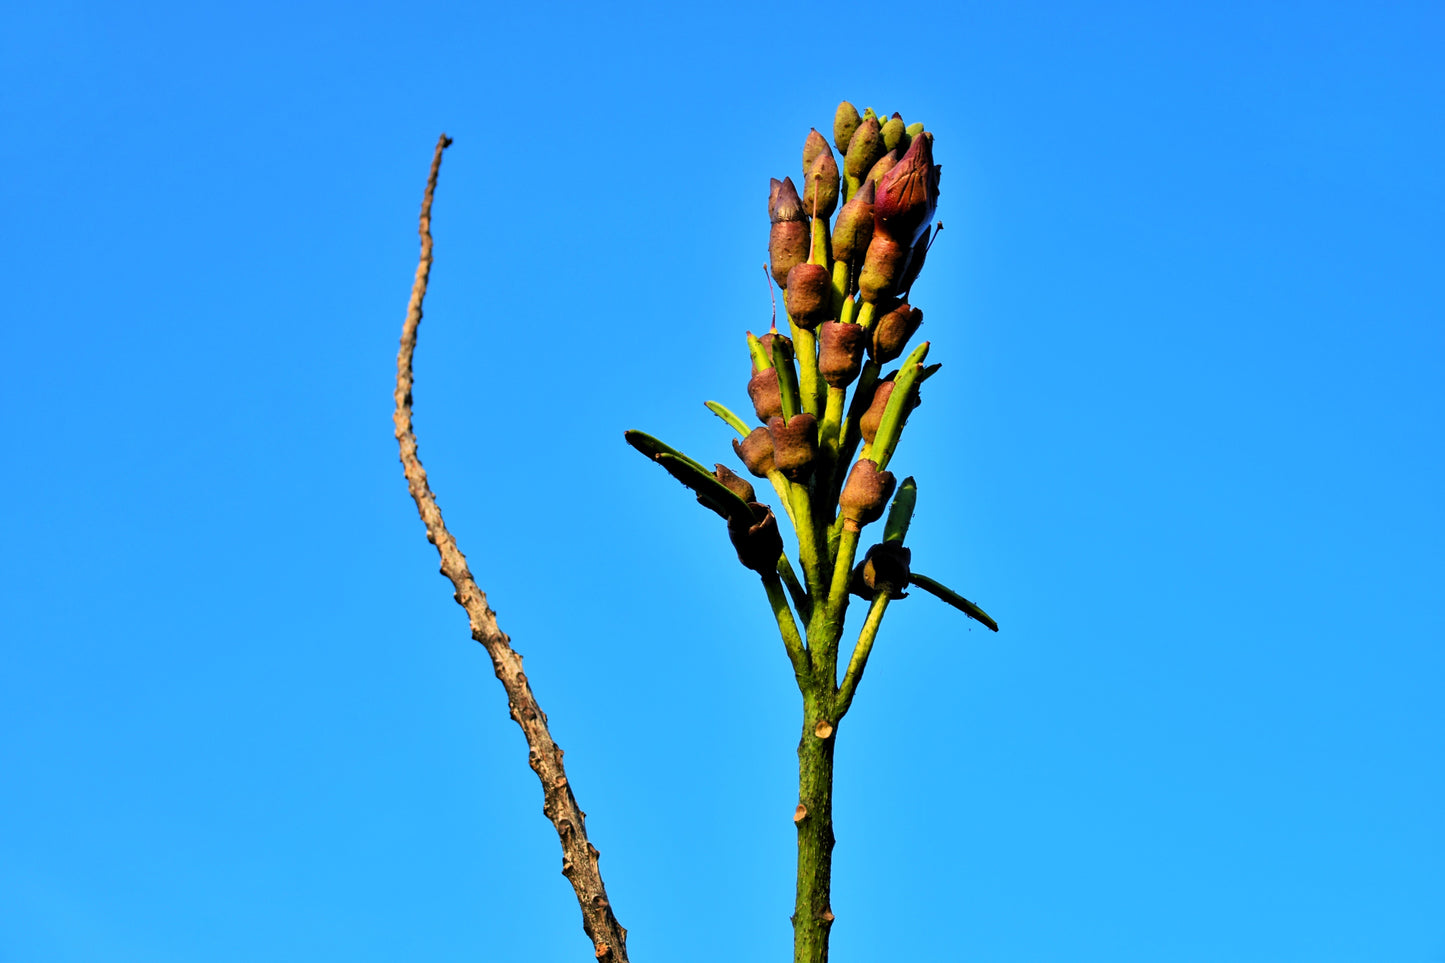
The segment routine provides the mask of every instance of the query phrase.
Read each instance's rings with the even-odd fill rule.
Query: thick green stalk
[[[833,916],[830,903],[832,853],[835,841],[832,820],[835,721],[833,717],[833,681],[818,673],[814,679],[814,691],[804,691],[804,719],[798,750],[799,766],[799,802],[794,816],[798,843],[797,887],[793,920],[795,942],[794,963],[825,963],[828,959],[828,942]]]

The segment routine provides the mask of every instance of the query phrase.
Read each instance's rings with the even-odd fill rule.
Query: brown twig
[[[405,477],[426,529],[428,540],[436,546],[441,559],[441,571],[455,586],[455,598],[468,614],[473,639],[483,645],[506,692],[512,717],[521,727],[529,748],[529,763],[541,782],[544,794],[543,812],[555,827],[563,850],[563,874],[572,883],[583,917],[584,930],[594,943],[596,959],[610,963],[627,963],[626,932],[613,914],[600,873],[597,850],[587,839],[584,814],[577,804],[563,767],[563,753],[549,734],[546,716],[538,704],[522,668],[522,658],[499,627],[483,591],[478,587],[456,542],[447,529],[418,455],[411,415],[413,375],[412,362],[432,261],[431,208],[444,148],[453,143],[444,133],[437,143],[422,204],[419,223],[421,251],[398,353],[394,422]]]

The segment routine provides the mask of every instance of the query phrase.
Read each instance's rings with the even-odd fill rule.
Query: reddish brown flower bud
[[[812,263],[804,263],[793,266],[786,279],[785,306],[790,317],[802,328],[812,329],[831,315],[831,278],[826,268]]]
[[[895,478],[891,472],[881,471],[873,460],[864,458],[856,462],[843,488],[839,501],[841,515],[857,529],[881,517],[887,502],[895,487]]]
[[[765,478],[775,467],[772,439],[766,427],[755,428],[741,443],[736,440],[732,443],[736,454],[754,477]]]
[[[753,485],[724,465],[715,462],[714,476],[718,481],[744,501],[749,502],[757,501]]]
[[[846,154],[850,142],[855,132],[862,123],[862,119],[856,108],[850,102],[844,101],[839,104],[835,114],[833,130],[834,144],[840,152]]]
[[[807,214],[793,182],[789,176],[781,181],[775,178],[770,179],[770,188],[768,210],[771,224],[789,221],[806,220]]]
[[[877,302],[893,295],[899,288],[899,284],[906,270],[911,253],[911,242],[904,243],[877,230],[876,203],[875,205],[875,231],[868,246],[858,280],[859,291],[864,301]]]
[[[879,181],[875,206],[875,231],[894,237],[911,247],[932,219],[938,199],[939,172],[932,159],[932,135],[925,131],[913,139],[902,159]]]
[[[876,320],[868,348],[870,358],[882,365],[899,357],[909,341],[922,323],[922,311],[904,302]]]
[[[747,390],[759,419],[765,422],[782,413],[781,393],[777,369],[771,367],[759,370],[753,374],[748,383]]]
[[[890,396],[894,388],[894,381],[882,381],[877,384],[873,397],[868,408],[860,418],[859,424],[860,432],[864,440],[870,444],[874,441]]]
[[[839,168],[831,150],[819,135],[819,140],[822,150],[805,169],[805,185],[802,199],[805,209],[810,216],[830,218],[837,206],[840,182]]]
[[[887,150],[882,141],[879,123],[875,117],[870,116],[864,119],[853,135],[845,153],[844,169],[847,175],[852,178],[861,179],[873,165]]]
[[[892,599],[903,598],[910,579],[911,550],[897,543],[885,542],[870,547],[863,562],[856,567],[850,581],[850,592],[871,600],[880,591],[887,591]]]
[[[772,440],[775,466],[789,477],[795,480],[805,477],[810,471],[817,454],[818,440],[817,420],[812,414],[798,413],[786,421],[781,417],[770,418],[768,425],[768,431]]]
[[[744,566],[761,574],[775,572],[780,557],[783,551],[783,544],[776,518],[769,507],[753,501],[749,506],[753,517],[734,516],[728,520],[728,533],[740,561]]]
[[[857,376],[861,367],[865,330],[858,324],[829,321],[822,324],[818,331],[820,347],[818,363],[819,373],[830,386],[836,388],[846,388]]]
[[[802,170],[806,173],[811,167],[816,158],[825,152],[832,153],[825,138],[813,127],[805,140],[802,157]]]
[[[769,253],[773,278],[781,286],[785,286],[788,273],[792,267],[807,260],[810,241],[810,229],[802,203],[790,178],[779,181],[773,178],[769,200],[769,212],[771,223],[769,242]]]
[[[832,235],[832,254],[835,259],[850,263],[861,259],[873,235],[874,225],[873,203],[876,187],[872,181],[866,183],[839,211]]]

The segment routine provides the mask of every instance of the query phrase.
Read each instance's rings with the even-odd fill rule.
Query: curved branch
[[[412,362],[432,261],[431,208],[443,152],[453,142],[444,133],[437,142],[422,204],[419,223],[421,251],[398,351],[394,422],[404,473],[430,541],[436,546],[441,560],[441,572],[454,584],[456,600],[468,614],[473,639],[483,645],[506,692],[512,717],[521,728],[528,744],[529,763],[541,782],[544,794],[543,812],[555,827],[563,850],[563,874],[572,883],[583,918],[583,928],[594,944],[596,958],[607,963],[627,963],[626,930],[618,923],[608,900],[598,864],[599,851],[588,842],[584,815],[577,803],[563,768],[563,752],[552,739],[543,713],[522,670],[522,658],[499,627],[483,591],[478,587],[456,542],[447,529],[419,458],[411,416],[413,379]]]

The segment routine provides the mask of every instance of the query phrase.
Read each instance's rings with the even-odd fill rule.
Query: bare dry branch
[[[444,133],[437,143],[422,204],[419,223],[421,251],[398,353],[394,422],[404,473],[431,542],[436,546],[441,560],[441,572],[454,584],[456,600],[468,614],[473,639],[483,645],[506,692],[512,718],[519,724],[527,741],[529,762],[542,784],[544,795],[543,812],[555,827],[563,852],[563,874],[572,883],[583,918],[584,930],[594,944],[596,958],[607,963],[626,963],[625,932],[613,913],[599,869],[597,849],[587,840],[584,813],[580,810],[562,765],[563,752],[549,734],[546,716],[536,701],[522,668],[522,658],[499,627],[484,592],[478,587],[456,542],[447,529],[419,458],[412,423],[413,356],[432,262],[431,208],[443,152],[452,142]]]

